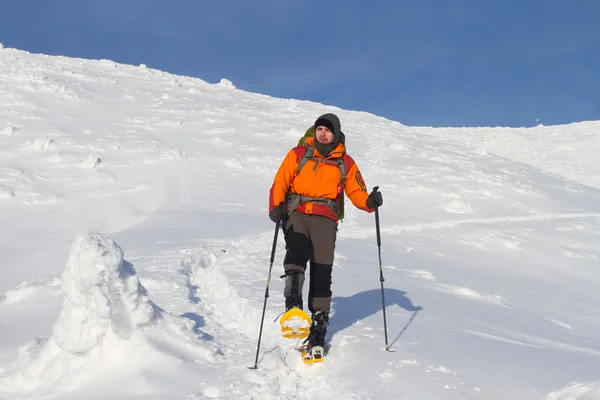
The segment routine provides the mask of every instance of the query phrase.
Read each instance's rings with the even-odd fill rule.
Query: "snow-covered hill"
[[[98,61],[36,55],[0,46],[0,287],[0,399],[8,399],[499,399],[600,399],[600,259],[600,122],[523,129],[410,127],[366,113],[243,92],[225,79],[217,85],[137,66]],[[349,150],[370,187],[379,185],[386,201],[381,211],[383,269],[390,353],[385,350],[374,217],[349,206],[339,230],[333,279],[333,309],[329,334],[331,353],[322,365],[305,366],[291,343],[279,337],[275,320],[283,308],[281,269],[284,245],[279,238],[257,371],[248,369],[254,362],[274,228],[267,216],[268,189],[281,160],[315,118],[326,111],[340,115]]]

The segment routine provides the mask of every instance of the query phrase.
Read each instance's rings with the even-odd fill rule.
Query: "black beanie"
[[[320,116],[315,122],[314,127],[316,133],[316,128],[319,126],[324,126],[330,130],[334,134],[333,140],[333,144],[334,142],[336,146],[339,143],[341,134],[341,123],[338,117],[335,114],[329,113]]]
[[[321,116],[316,120],[314,125],[315,133],[318,126],[323,126],[329,129],[333,134],[333,138],[332,142],[327,144],[323,144],[315,140],[314,145],[315,147],[323,157],[327,158],[330,154],[338,145],[341,137],[341,124],[339,118],[335,114],[329,113]]]

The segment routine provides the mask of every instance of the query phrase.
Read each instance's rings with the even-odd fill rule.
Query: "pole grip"
[[[375,207],[375,211],[376,229],[377,244],[380,249],[381,246],[381,236],[380,232],[379,211],[379,207]],[[379,190],[379,186],[375,186],[372,191],[370,195],[372,195],[378,191]]]

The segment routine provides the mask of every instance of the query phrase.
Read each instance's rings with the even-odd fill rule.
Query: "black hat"
[[[341,132],[341,123],[339,119],[336,115],[332,113],[328,113],[320,116],[316,120],[314,125],[315,131],[318,126],[324,126],[330,130],[334,134],[333,141],[335,144],[339,143]]]

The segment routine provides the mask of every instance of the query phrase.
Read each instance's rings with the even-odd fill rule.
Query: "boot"
[[[303,271],[296,270],[287,270],[284,276],[285,278],[285,285],[284,292],[286,311],[288,311],[293,308],[303,309],[302,290],[303,285],[305,276]]]
[[[329,318],[327,313],[321,311],[317,311],[312,316],[312,321],[308,338],[306,340],[306,344],[305,351],[310,359],[323,359],[325,352],[325,341]]]

